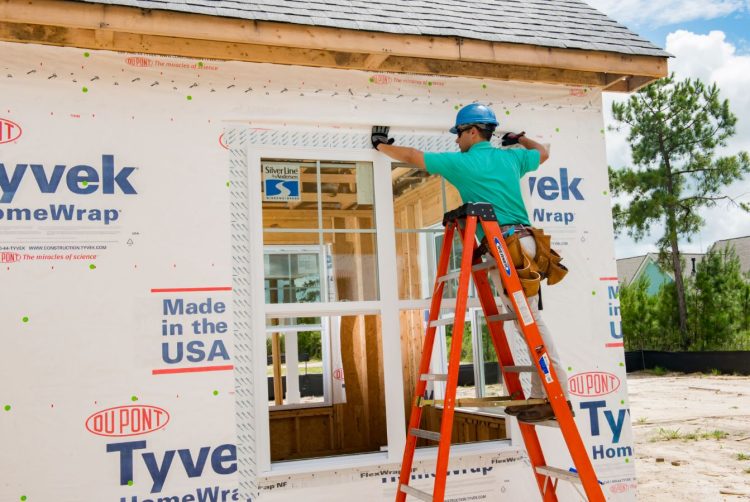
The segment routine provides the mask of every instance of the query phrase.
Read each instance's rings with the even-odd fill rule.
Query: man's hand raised
[[[502,146],[509,146],[513,145],[518,144],[521,137],[525,136],[525,132],[517,133],[512,133],[508,132],[502,136]]]
[[[389,126],[373,126],[372,130],[371,139],[372,144],[373,148],[377,150],[380,144],[385,144],[392,145],[396,141],[392,138],[389,138],[388,135],[390,128]]]

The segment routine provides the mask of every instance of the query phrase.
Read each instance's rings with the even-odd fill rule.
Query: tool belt
[[[504,234],[507,229],[514,227],[514,233],[505,239],[511,258],[519,276],[522,286],[527,297],[538,295],[541,280],[547,279],[547,285],[553,285],[561,281],[568,272],[568,268],[561,264],[562,257],[551,247],[551,237],[540,228],[518,225],[509,225],[501,227]],[[520,242],[521,237],[533,236],[536,244],[536,255],[531,257],[523,248]]]

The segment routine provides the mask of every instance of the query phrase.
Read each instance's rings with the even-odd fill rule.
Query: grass
[[[744,460],[750,460],[750,455],[749,455],[742,453],[738,453],[737,456],[737,460],[743,461]]]
[[[647,421],[647,417],[640,417],[636,420],[636,424],[641,425],[646,423]]]
[[[709,373],[713,376],[718,376],[722,374],[722,372],[718,369],[714,368],[709,371]]]
[[[666,369],[657,365],[653,369],[647,370],[645,371],[655,376],[663,376],[667,374],[669,372]]]
[[[681,433],[679,429],[668,429],[660,428],[650,442],[678,440],[689,441],[696,441],[702,439],[713,439],[718,440],[726,438],[729,434],[724,431],[718,430],[703,432],[699,429],[695,431],[687,433]]]
[[[657,435],[651,441],[668,441],[672,440],[681,439],[682,437],[678,429],[667,429],[661,428],[657,431]]]

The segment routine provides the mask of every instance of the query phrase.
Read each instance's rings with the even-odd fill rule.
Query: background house
[[[649,282],[649,286],[647,290],[650,295],[655,295],[663,284],[674,281],[673,271],[663,269],[658,262],[658,253],[649,253],[644,255],[620,259],[617,260],[618,279],[621,284],[628,285],[638,281],[642,277],[646,277]],[[681,255],[685,263],[684,274],[694,274],[696,269],[697,264],[702,260],[703,254],[685,253]]]
[[[720,251],[732,247],[738,256],[742,273],[746,274],[750,272],[750,236],[743,236],[730,239],[717,240],[712,246],[711,250]]]

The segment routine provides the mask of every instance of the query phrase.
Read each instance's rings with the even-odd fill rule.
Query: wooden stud
[[[281,356],[280,333],[272,333],[272,353],[273,375],[274,397],[274,401],[276,405],[283,405],[283,384],[281,368]]]

